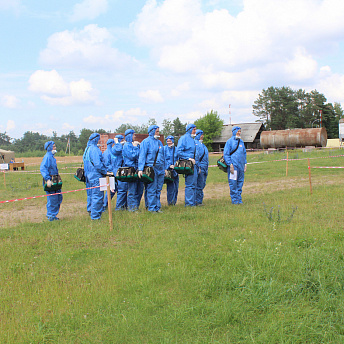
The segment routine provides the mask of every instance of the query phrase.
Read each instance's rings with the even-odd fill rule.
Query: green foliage
[[[288,87],[284,87],[278,88],[270,86],[267,90],[263,89],[262,92],[255,101],[253,107],[253,114],[257,116],[267,129],[276,130],[280,130],[298,128],[309,128],[317,126],[322,122],[322,126],[326,128],[329,138],[338,138],[338,121],[343,115],[343,111],[340,104],[336,103],[334,107],[331,103],[326,103],[327,100],[324,95],[315,90],[308,93],[301,89],[295,91]]]
[[[165,139],[168,135],[173,135],[174,127],[172,121],[168,119],[164,119],[162,122],[162,130],[160,132],[164,135]]]
[[[174,121],[173,119],[173,135],[175,138],[175,145],[177,145],[178,141],[181,136],[185,134],[186,128],[186,123],[182,123],[179,118],[178,116]]]
[[[207,112],[207,114],[202,117],[201,117],[194,122],[194,123],[198,129],[201,129],[204,133],[204,137],[203,142],[207,147],[209,151],[212,151],[212,146],[213,138],[220,135],[223,125],[224,122],[220,117],[216,111],[211,110],[211,112]]]

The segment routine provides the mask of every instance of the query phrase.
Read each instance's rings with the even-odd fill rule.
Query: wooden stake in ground
[[[286,168],[286,176],[288,176],[288,152],[287,150],[287,155]]]
[[[310,160],[308,157],[308,163],[309,177],[310,188],[310,192],[312,195],[312,190],[311,175],[311,169],[310,164]]]
[[[112,231],[113,227],[112,215],[111,202],[111,196],[110,185],[110,181],[109,176],[106,176],[107,188],[107,195],[108,205],[109,221],[110,231]]]

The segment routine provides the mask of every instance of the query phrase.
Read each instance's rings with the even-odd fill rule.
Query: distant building
[[[264,124],[256,122],[258,123],[249,123],[231,124],[227,124],[223,125],[222,131],[220,136],[214,138],[213,140],[212,147],[215,152],[223,151],[225,144],[230,137],[232,137],[232,128],[236,126],[240,126],[242,131],[241,138],[244,142],[246,149],[260,148],[260,136],[261,132],[265,130]]]
[[[99,141],[100,147],[99,147],[102,152],[104,152],[107,148],[107,144],[108,139],[114,139],[116,135],[118,135],[120,134],[124,136],[125,137],[124,133],[108,133],[104,134],[100,134],[100,139]],[[141,134],[135,133],[135,140],[140,142],[141,143],[147,136],[148,138],[148,134]],[[164,145],[164,135],[160,134],[160,140]]]

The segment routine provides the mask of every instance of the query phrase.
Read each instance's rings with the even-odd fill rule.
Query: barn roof
[[[258,123],[249,123],[231,124],[227,124],[223,125],[222,131],[220,136],[216,137],[213,139],[213,143],[225,143],[231,136],[232,138],[232,128],[236,126],[242,127],[241,128],[242,132],[241,133],[241,138],[244,142],[251,143],[255,140],[260,130],[264,130],[264,126],[262,123],[256,122]]]

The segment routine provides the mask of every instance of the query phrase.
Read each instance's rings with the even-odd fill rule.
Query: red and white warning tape
[[[322,166],[318,167],[313,167],[311,168],[316,168],[323,169],[321,168],[328,169],[343,169],[344,167],[338,166]]]
[[[17,202],[18,201],[26,200],[39,198],[52,196],[56,195],[69,193],[81,191],[98,188],[101,186],[95,186],[93,187],[86,188],[73,190],[67,191],[63,191],[65,192],[51,194],[41,195],[30,197],[20,198],[11,200],[1,201],[0,200],[0,204],[5,203]],[[104,184],[106,185],[101,185],[104,186],[108,186],[108,184]]]

